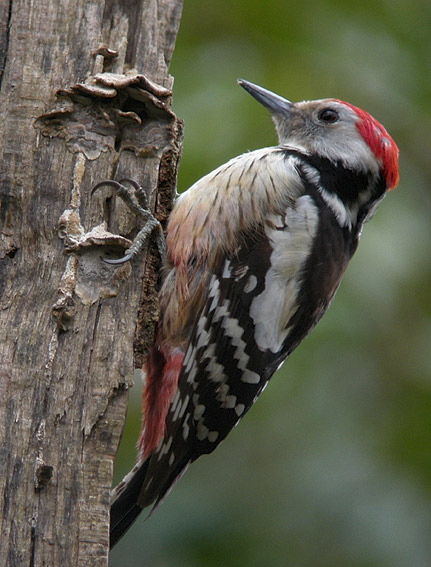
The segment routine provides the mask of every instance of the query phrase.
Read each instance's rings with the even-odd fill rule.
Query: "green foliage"
[[[431,5],[425,0],[406,3],[399,0],[326,1],[238,0],[206,1],[186,0],[171,73],[175,76],[174,109],[185,121],[185,142],[178,189],[183,190],[208,171],[241,152],[276,143],[269,115],[235,84],[240,76],[293,100],[339,97],[367,110],[385,125],[400,147],[401,179],[364,232],[359,249],[347,272],[334,304],[307,340],[295,352],[242,423],[212,455],[195,463],[161,508],[145,524],[141,517],[112,554],[111,567],[208,567],[216,566],[328,567],[425,567],[431,564],[431,291],[430,184],[431,162],[429,158]],[[139,385],[132,396],[130,414],[118,464],[118,480],[132,462],[139,421]]]

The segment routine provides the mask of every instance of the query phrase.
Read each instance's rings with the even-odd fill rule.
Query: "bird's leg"
[[[132,246],[128,249],[123,257],[115,260],[107,259],[103,258],[103,261],[110,264],[121,264],[130,260],[140,252],[152,234],[154,234],[159,254],[163,262],[166,254],[166,246],[162,227],[160,223],[153,215],[148,206],[148,202],[146,194],[143,188],[133,180],[125,178],[119,181],[109,180],[104,180],[93,187],[92,194],[98,189],[103,186],[110,186],[129,208],[141,218],[144,224],[142,228],[134,239]],[[131,184],[132,188],[128,187],[125,183]]]

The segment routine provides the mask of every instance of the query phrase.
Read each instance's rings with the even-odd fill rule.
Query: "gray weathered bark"
[[[160,220],[165,221],[172,205],[181,140],[181,124],[170,110],[172,80],[168,71],[181,13],[181,0],[92,1],[73,0],[0,0],[0,136],[1,144],[0,207],[0,566],[107,566],[108,549],[109,498],[114,458],[121,434],[134,364],[139,366],[152,336],[157,313],[155,294],[159,261],[155,246],[132,262],[116,267],[103,263],[99,257],[112,252],[120,256],[138,230],[140,220],[106,187],[91,195],[91,186],[105,178],[133,178],[147,190],[151,205]]]

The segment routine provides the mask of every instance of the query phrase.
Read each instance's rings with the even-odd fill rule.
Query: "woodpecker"
[[[263,88],[241,79],[238,83],[271,113],[278,136],[278,145],[246,153],[231,160],[200,180],[178,198],[169,219],[167,229],[163,284],[159,295],[160,313],[154,345],[150,350],[144,369],[146,377],[143,392],[143,419],[137,464],[112,492],[111,523],[111,547],[116,543],[143,509],[158,506],[176,481],[200,455],[212,452],[253,405],[273,374],[322,317],[332,300],[349,261],[357,247],[363,224],[369,219],[385,195],[398,182],[398,149],[384,127],[366,112],[336,98],[293,103]]]

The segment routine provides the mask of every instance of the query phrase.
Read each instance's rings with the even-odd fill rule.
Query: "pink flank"
[[[365,111],[358,108],[348,103],[341,101],[337,102],[341,102],[353,110],[359,118],[357,128],[362,137],[368,145],[376,158],[381,161],[385,175],[386,185],[389,190],[395,187],[399,179],[398,160],[398,149],[394,141],[381,124]]]
[[[146,375],[145,384],[142,396],[143,400],[143,421],[141,435],[139,441],[139,452],[143,458],[156,448],[165,431],[165,422],[171,400],[177,388],[179,375],[181,370],[184,354],[181,349],[175,348],[167,352],[154,345],[149,353],[145,366]]]

